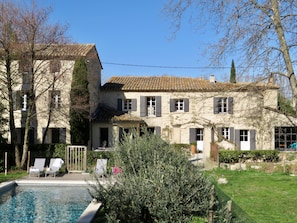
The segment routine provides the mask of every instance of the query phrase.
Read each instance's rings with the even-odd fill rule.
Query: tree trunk
[[[281,51],[283,55],[285,64],[286,66],[287,74],[286,74],[289,80],[291,89],[292,91],[292,96],[293,94],[292,101],[293,106],[296,110],[297,102],[297,85],[296,76],[295,76],[291,58],[288,45],[285,36],[281,21],[279,7],[279,1],[277,0],[272,0],[272,8],[274,16],[271,18],[274,24],[276,32],[278,36],[278,38],[280,45]]]

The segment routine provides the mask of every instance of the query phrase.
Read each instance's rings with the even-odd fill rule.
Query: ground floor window
[[[289,150],[296,149],[297,135],[297,127],[275,127],[275,149],[282,150]]]
[[[99,141],[100,147],[108,147],[109,145],[109,141],[108,128],[100,128],[99,130],[100,138],[99,136],[100,142]]]

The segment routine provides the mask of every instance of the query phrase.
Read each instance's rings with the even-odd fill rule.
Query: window
[[[151,117],[161,117],[161,96],[148,96],[150,97],[141,96],[140,99],[140,117],[146,117],[144,116]]]
[[[49,143],[66,143],[66,128],[48,128],[48,130],[46,136],[46,142]],[[43,128],[43,132],[45,133],[45,128]]]
[[[16,91],[14,92],[13,93],[14,109],[14,110],[18,110],[27,111],[28,107],[28,93],[25,91]]]
[[[51,60],[50,63],[50,73],[58,73],[60,72],[61,64],[59,60]]]
[[[50,103],[50,108],[59,109],[61,106],[61,95],[60,91],[50,91],[50,96],[51,100]]]
[[[248,130],[240,130],[240,140],[241,142],[246,141],[247,143],[248,139]]]
[[[188,112],[189,110],[189,99],[170,99],[170,112]]]
[[[215,97],[214,100],[214,114],[222,114],[226,113],[231,114],[233,113],[233,98],[231,97]]]
[[[132,100],[130,99],[125,99],[124,102],[124,111],[131,111],[132,109]]]
[[[203,129],[201,128],[197,128],[196,131],[196,141],[203,141]]]
[[[221,131],[222,131],[221,134],[225,139],[229,140],[230,138],[230,129],[228,128],[222,128]]]
[[[156,115],[156,101],[155,97],[147,97],[147,113],[149,117],[155,117]]]
[[[275,148],[279,150],[290,150],[295,149],[297,140],[297,127],[288,127],[284,126],[282,127],[275,127]]]

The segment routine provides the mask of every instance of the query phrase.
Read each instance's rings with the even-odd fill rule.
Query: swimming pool
[[[76,222],[77,220],[90,203],[92,199],[88,191],[86,186],[41,186],[37,185],[25,186],[15,186],[10,190],[0,193],[0,222],[7,223],[7,222],[14,223],[24,223],[22,222],[30,223],[50,223],[63,222],[67,223]]]

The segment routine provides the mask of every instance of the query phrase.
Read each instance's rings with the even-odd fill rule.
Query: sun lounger
[[[29,176],[36,175],[39,177],[40,177],[40,176],[43,172],[44,171],[45,161],[47,159],[43,158],[36,158],[34,162],[34,166],[30,167],[29,172]]]
[[[45,169],[45,177],[47,177],[47,175],[53,175],[53,177],[55,177],[57,172],[59,171],[62,166],[64,162],[61,158],[51,158],[50,161],[49,167]]]

